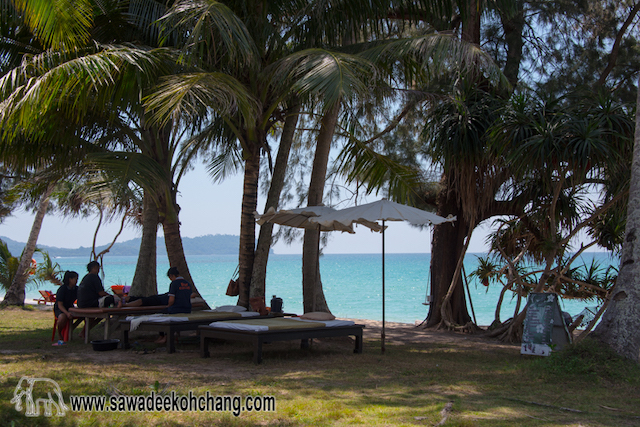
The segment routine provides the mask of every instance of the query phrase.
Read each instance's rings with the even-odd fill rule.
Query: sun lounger
[[[39,290],[40,295],[43,297],[37,300],[37,304],[43,304],[45,305],[50,302],[51,303],[55,304],[56,300],[56,295],[50,291],[44,290]]]
[[[255,312],[214,312],[210,310],[205,310],[194,313],[186,314],[154,314],[146,316],[130,316],[125,319],[120,321],[122,338],[122,348],[127,349],[130,347],[129,342],[129,332],[135,330],[139,330],[163,332],[167,335],[167,352],[171,353],[175,352],[175,333],[188,330],[196,331],[198,326],[205,325],[221,320],[241,319],[249,317],[258,318],[266,318]]]
[[[96,318],[105,319],[104,330],[104,338],[105,340],[109,338],[109,330],[111,322],[122,316],[141,315],[145,314],[160,313],[168,307],[166,306],[151,306],[129,307],[125,307],[119,308],[100,308],[96,307],[90,308],[80,308],[74,307],[69,309],[69,312],[75,317],[85,317],[85,325],[89,325],[89,319]],[[87,326],[85,326],[85,343],[89,342],[90,331],[87,330]],[[73,333],[73,329],[70,332],[70,340]]]
[[[270,318],[268,319],[248,319],[216,322],[206,326],[200,326],[198,330],[200,335],[201,357],[210,357],[209,344],[215,339],[252,342],[254,347],[254,363],[259,364],[262,360],[262,344],[266,342],[293,340],[301,339],[301,348],[309,348],[309,339],[330,337],[355,336],[355,346],[354,353],[362,353],[363,347],[362,335],[364,326],[350,321],[335,320],[329,321],[312,321],[295,318]]]

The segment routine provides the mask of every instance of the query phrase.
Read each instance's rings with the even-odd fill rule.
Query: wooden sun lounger
[[[75,317],[83,317],[85,320],[85,325],[89,325],[89,320],[93,318],[105,319],[104,326],[104,340],[108,339],[111,320],[121,316],[140,315],[156,313],[162,312],[168,306],[152,306],[130,307],[125,307],[119,308],[100,308],[96,307],[92,308],[81,308],[73,307],[69,309],[70,313]],[[85,344],[89,342],[90,331],[85,329]],[[70,340],[73,333],[73,328],[70,332]]]
[[[301,340],[301,348],[309,348],[309,339],[331,337],[354,336],[355,340],[355,344],[354,353],[362,354],[363,348],[363,341],[362,337],[364,325],[358,324],[346,326],[282,329],[259,331],[247,331],[241,330],[219,329],[209,326],[201,326],[197,329],[200,335],[200,345],[201,357],[205,358],[210,357],[209,344],[215,339],[252,342],[254,349],[253,362],[259,365],[262,361],[262,344],[276,341]]]
[[[175,333],[185,331],[197,331],[199,326],[204,325],[208,325],[213,322],[227,320],[239,320],[243,317],[237,317],[227,312],[198,312],[198,317],[187,321],[171,322],[159,322],[143,321],[135,330],[163,332],[167,335],[167,353],[175,353]],[[120,320],[122,349],[126,349],[130,348],[129,339],[129,334],[131,331],[131,321],[125,319]],[[182,317],[190,317],[190,314],[176,314],[175,316]],[[255,316],[250,319],[257,319],[266,318],[270,316]]]

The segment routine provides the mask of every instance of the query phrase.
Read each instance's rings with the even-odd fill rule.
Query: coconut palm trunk
[[[25,288],[29,273],[29,269],[33,254],[36,248],[38,238],[42,225],[45,214],[49,205],[51,195],[54,189],[54,183],[47,188],[45,192],[41,197],[37,212],[24,250],[20,259],[17,271],[10,286],[5,295],[2,306],[23,306],[25,298]]]
[[[639,89],[637,100],[635,136],[628,205],[625,235],[621,257],[620,270],[616,284],[608,306],[599,324],[592,333],[592,336],[609,346],[617,353],[636,362],[640,362],[640,245],[636,244],[640,230],[640,91]]]
[[[249,307],[249,301],[251,278],[255,253],[255,220],[254,213],[257,209],[258,189],[260,158],[260,149],[258,144],[252,144],[249,149],[244,151],[245,157],[245,163],[241,219],[239,258],[239,296],[237,304],[245,307]]]
[[[300,106],[301,105],[297,104],[288,110],[288,114],[284,124],[270,186],[264,210],[266,212],[268,208],[272,207],[277,210],[279,206],[279,200],[284,184],[290,151],[294,138],[299,116]],[[250,298],[264,297],[265,295],[267,264],[272,241],[273,223],[267,222],[260,227],[259,235],[255,255],[251,279],[250,294]]]
[[[190,274],[184,251],[180,230],[180,224],[176,208],[172,202],[167,210],[167,215],[162,223],[164,234],[166,249],[170,266],[177,268],[183,278],[192,284],[193,293],[200,294]],[[210,308],[205,302],[206,309]]]
[[[320,232],[315,230],[305,230],[303,246],[303,312],[320,311],[330,312],[323,292],[319,266],[319,256]],[[310,181],[308,197],[308,206],[319,206],[322,202],[330,149],[340,110],[340,102],[338,102],[327,110],[322,118],[320,131],[318,135],[316,149]]]
[[[156,270],[157,246],[157,229],[159,221],[158,210],[156,202],[146,191],[143,197],[142,226],[142,235],[139,253],[135,272],[130,291],[130,296],[147,296],[157,294],[157,274]]]

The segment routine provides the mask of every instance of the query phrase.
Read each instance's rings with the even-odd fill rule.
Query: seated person
[[[53,345],[63,345],[65,344],[63,332],[69,321],[72,321],[73,315],[67,310],[75,305],[73,304],[77,298],[77,285],[79,274],[74,271],[66,271],[63,277],[62,285],[61,285],[56,293],[56,302],[54,306],[54,312],[57,319],[57,327],[59,338],[58,342]]]
[[[77,302],[78,308],[107,307],[115,304],[114,297],[105,291],[101,280],[98,274],[100,270],[100,264],[96,261],[92,261],[87,264],[88,274],[85,275],[78,286],[77,297]],[[91,319],[89,330],[99,323],[100,319]],[[84,328],[79,336],[84,337]]]
[[[167,309],[163,310],[163,313],[173,314],[180,313],[191,313],[191,300],[192,288],[188,281],[181,277],[176,267],[172,267],[168,270],[167,275],[171,282],[168,293],[159,295],[154,295],[147,297],[127,297],[117,305],[118,307],[127,306],[143,306],[168,305]],[[161,344],[166,342],[166,337],[164,333],[160,331],[160,336],[155,342]]]
[[[162,312],[171,314],[180,313],[191,313],[191,302],[192,286],[184,278],[180,276],[178,269],[176,267],[172,267],[168,270],[167,275],[171,281],[168,293],[146,297],[127,297],[117,306],[143,306],[166,305],[169,307]]]

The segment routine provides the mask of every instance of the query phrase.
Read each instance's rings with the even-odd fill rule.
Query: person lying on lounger
[[[181,313],[191,313],[191,301],[192,287],[179,273],[177,267],[172,267],[168,270],[167,275],[171,281],[168,293],[143,297],[126,297],[118,306],[120,307],[125,306],[129,307],[142,306],[161,306],[165,305],[169,307],[163,311],[170,314]]]
[[[174,314],[179,313],[191,313],[191,300],[192,288],[188,281],[183,278],[176,267],[172,267],[168,270],[167,275],[171,282],[168,293],[146,297],[127,297],[119,303],[118,307],[127,306],[143,306],[168,305],[167,309],[163,310],[164,313]],[[166,343],[166,337],[162,331],[159,338],[154,342],[159,343]]]

